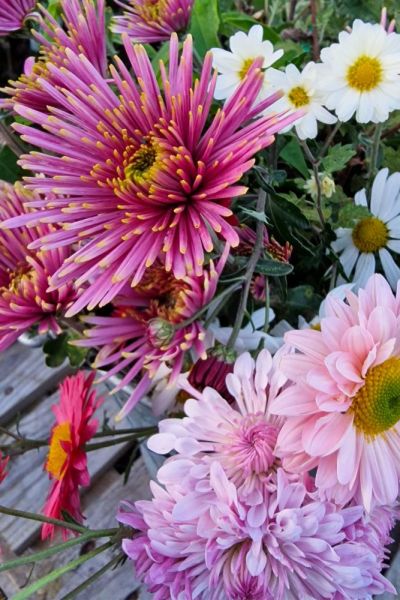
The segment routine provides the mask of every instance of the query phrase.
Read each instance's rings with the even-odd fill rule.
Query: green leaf
[[[265,224],[269,223],[268,222],[267,218],[264,212],[261,212],[254,210],[242,207],[240,208],[241,212],[249,216],[255,220],[263,222]]]
[[[286,276],[293,271],[293,267],[291,264],[266,258],[261,258],[257,263],[255,270],[255,272],[261,274],[269,276],[278,277]]]
[[[290,229],[292,228],[304,230],[310,228],[309,222],[302,212],[299,207],[277,194],[270,194],[267,205],[267,214],[269,214],[275,226],[285,238],[290,237]]]
[[[4,146],[0,151],[0,179],[8,182],[13,183],[18,180],[22,178],[23,171],[22,170],[17,163],[18,157],[12,152],[8,146]]]
[[[247,33],[252,26],[256,24],[260,24],[257,20],[250,16],[240,12],[234,11],[228,11],[226,12],[222,12],[221,17],[221,23],[219,33],[228,37],[232,36],[239,30],[245,31]],[[280,41],[280,36],[271,28],[266,25],[261,24],[264,31],[263,39],[268,40],[275,44]]]
[[[340,209],[337,222],[335,225],[337,227],[353,227],[358,220],[371,216],[371,214],[367,207],[358,205],[356,205],[352,202],[348,202],[345,206]]]
[[[46,356],[46,364],[50,367],[59,367],[68,357],[71,367],[80,367],[83,363],[88,352],[88,348],[81,348],[70,344],[74,340],[79,338],[79,336],[72,332],[63,332],[54,339],[49,340],[44,344],[43,349]]]
[[[322,300],[320,295],[316,294],[312,286],[308,285],[301,285],[289,290],[287,296],[285,304],[285,308],[292,311],[296,314],[307,312],[315,312],[318,308]]]
[[[159,79],[160,75],[160,61],[163,61],[165,65],[169,59],[169,41],[162,44],[157,52],[153,50],[153,54],[149,56],[151,56],[151,61],[153,69],[157,79]]]
[[[302,149],[297,139],[293,138],[289,143],[284,146],[280,153],[280,158],[284,160],[288,164],[293,167],[302,175],[307,179],[309,176],[309,172],[304,156]]]
[[[196,0],[194,6],[192,14],[190,32],[193,37],[194,45],[195,49],[202,59],[207,51],[214,47],[220,47],[218,35],[220,24],[220,20],[217,0]]]
[[[338,144],[329,149],[328,155],[322,159],[321,164],[324,170],[329,173],[342,170],[346,166],[349,161],[356,153],[351,144],[344,145]]]
[[[400,172],[400,153],[398,148],[394,148],[386,146],[383,146],[383,162],[384,166],[389,168],[390,171],[395,172]]]

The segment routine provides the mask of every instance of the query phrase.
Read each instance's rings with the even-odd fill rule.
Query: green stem
[[[88,587],[95,581],[99,578],[108,570],[122,559],[123,555],[120,554],[114,557],[109,561],[102,567],[82,583],[67,594],[63,596],[61,600],[72,600],[77,597],[78,594]]]
[[[300,143],[301,144],[308,159],[311,165],[316,183],[317,189],[316,208],[322,228],[325,229],[325,220],[322,209],[322,194],[321,185],[318,168],[319,160],[315,158],[307,144],[308,143],[304,140],[299,139]]]
[[[6,571],[24,565],[31,563],[35,563],[46,559],[57,553],[62,552],[67,549],[76,545],[78,545],[88,540],[113,536],[119,529],[109,529],[111,530],[99,531],[89,531],[78,537],[56,545],[39,552],[8,561],[4,563],[0,564],[0,572]]]
[[[56,569],[22,590],[13,597],[13,600],[26,600],[33,596],[36,592],[64,574],[78,567],[82,564],[88,561],[109,548],[113,546],[113,542],[109,541],[94,550],[83,555],[60,568]]]
[[[373,179],[376,173],[377,168],[377,164],[379,153],[379,149],[382,132],[383,127],[383,123],[377,123],[375,130],[371,150],[369,168],[368,177],[369,185],[371,185]]]
[[[335,125],[330,134],[327,138],[321,150],[316,158],[318,159],[318,165],[321,160],[325,155],[330,146],[330,145],[339,129],[342,124],[341,121],[338,120]]]
[[[220,312],[232,293],[233,293],[244,284],[240,281],[241,282],[236,281],[235,283],[227,288],[222,292],[218,298],[218,301],[214,309],[210,314],[206,320],[204,324],[205,329],[209,328],[208,327]]]
[[[243,320],[247,305],[251,282],[256,266],[261,254],[263,241],[264,225],[262,221],[257,221],[256,230],[256,239],[253,251],[250,257],[245,274],[245,281],[243,286],[239,305],[236,316],[235,322],[230,336],[226,346],[227,350],[233,349],[242,325]],[[258,195],[256,211],[260,213],[265,213],[266,193],[264,190],[260,190]]]
[[[139,436],[143,435],[146,436],[151,429],[155,432],[157,432],[157,428],[153,427],[153,428],[148,427],[146,428],[141,428],[133,429],[135,428],[129,429],[130,428],[104,431],[97,432],[92,438],[98,438],[114,436],[119,435],[135,435]]]
[[[10,130],[6,123],[0,120],[0,141],[2,138],[4,142],[17,157],[19,157],[26,152],[25,148],[21,145],[17,136],[13,133]]]
[[[136,435],[132,435],[123,437],[118,437],[117,439],[113,439],[108,441],[90,444],[86,444],[85,449],[86,452],[97,450],[115,445],[120,444],[127,442],[132,442],[136,440],[140,437],[147,437],[152,434],[158,430],[155,428],[149,428],[149,435],[141,434],[140,436]]]
[[[88,532],[88,529],[86,527],[64,521],[63,520],[55,519],[34,513],[13,509],[0,505],[0,514],[3,514],[27,519],[45,523],[49,523],[51,524],[82,533]]]

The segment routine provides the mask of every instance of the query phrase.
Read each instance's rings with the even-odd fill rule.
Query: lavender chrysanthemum
[[[135,42],[148,43],[152,43],[169,40],[171,33],[184,31],[187,27],[189,22],[193,4],[193,0],[132,0],[118,1],[117,2],[124,10],[123,15],[114,17],[112,30],[117,33],[125,33]]]
[[[76,341],[75,345],[101,348],[93,365],[98,369],[111,367],[105,376],[106,379],[127,369],[116,389],[121,389],[141,373],[141,379],[117,418],[122,419],[152,386],[152,381],[162,363],[172,367],[168,381],[173,382],[181,372],[185,354],[190,350],[195,360],[199,357],[205,358],[206,340],[206,332],[200,320],[193,318],[197,312],[212,300],[229,251],[228,244],[215,268],[213,261],[200,277],[186,277],[178,281],[160,266],[154,266],[148,270],[139,285],[134,289],[127,287],[126,292],[116,298],[113,314],[109,316],[100,316],[86,317],[85,322],[95,326],[85,331],[87,339]]]
[[[58,334],[61,330],[57,322],[57,317],[64,312],[77,296],[75,289],[72,285],[66,285],[53,292],[48,291],[49,279],[68,256],[69,249],[64,247],[47,251],[28,251],[28,245],[55,228],[42,224],[31,228],[25,226],[10,230],[4,228],[0,230],[0,350],[6,349],[24,332],[34,325],[38,326],[39,334],[50,330]],[[37,195],[27,191],[22,185],[17,183],[14,187],[8,183],[0,182],[0,217],[1,221],[24,213],[23,203],[33,198],[38,199]]]
[[[137,83],[122,62],[117,58],[117,69],[111,67],[113,83],[106,81],[85,57],[67,50],[69,69],[46,63],[49,72],[63,82],[59,87],[41,78],[38,83],[61,105],[62,110],[49,108],[51,115],[19,105],[15,108],[20,115],[42,126],[42,130],[20,124],[14,125],[24,140],[43,149],[22,158],[22,165],[44,176],[27,179],[30,188],[46,193],[57,190],[56,200],[39,202],[42,219],[63,224],[63,230],[44,237],[41,243],[43,249],[80,242],[80,247],[51,280],[54,288],[73,280],[89,286],[68,314],[73,315],[85,306],[102,306],[111,301],[127,283],[137,286],[145,271],[156,261],[161,259],[167,271],[172,271],[177,279],[188,275],[202,276],[205,253],[214,250],[211,229],[232,245],[238,245],[238,234],[228,220],[232,213],[229,207],[232,198],[246,192],[246,187],[236,184],[253,163],[255,153],[273,142],[273,135],[296,116],[256,117],[263,108],[276,100],[276,95],[254,106],[262,81],[262,75],[256,61],[235,93],[208,123],[215,77],[211,77],[212,59],[210,54],[205,58],[200,79],[193,82],[191,37],[186,38],[180,60],[178,38],[173,33],[170,44],[169,73],[161,64],[162,92],[159,87],[149,59],[144,48],[124,38],[125,46]]]
[[[0,37],[5,36],[14,31],[16,31],[22,28],[24,21],[28,14],[34,9],[37,0],[11,0],[0,0]]]
[[[58,106],[57,98],[50,94],[40,85],[39,80],[43,79],[56,86],[63,82],[48,70],[47,62],[62,68],[66,61],[66,49],[68,48],[77,53],[83,53],[91,63],[102,75],[106,74],[107,66],[106,51],[105,8],[104,0],[61,0],[61,6],[65,29],[42,7],[38,6],[41,32],[33,31],[32,35],[40,45],[40,58],[36,61],[31,57],[26,61],[24,72],[18,80],[9,82],[9,86],[1,89],[8,97],[0,99],[0,107],[11,111],[17,103],[29,108],[37,109],[46,112],[48,105]]]

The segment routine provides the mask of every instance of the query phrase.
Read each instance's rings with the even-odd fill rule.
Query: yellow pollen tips
[[[375,217],[366,217],[358,222],[352,232],[353,243],[360,252],[365,253],[375,252],[386,246],[388,239],[388,229],[384,222]]]
[[[252,58],[248,58],[244,60],[243,61],[242,66],[239,72],[239,76],[241,80],[243,80],[247,74],[249,70],[256,58],[256,57]]]
[[[354,424],[357,430],[371,438],[392,428],[400,419],[400,358],[393,357],[370,369],[367,374],[364,385],[357,393],[353,399],[350,410],[354,415]]]
[[[361,55],[347,70],[346,78],[350,87],[360,92],[365,92],[370,91],[375,88],[381,83],[383,76],[383,70],[382,65],[379,59],[365,55]]]
[[[50,447],[46,465],[46,470],[55,478],[59,480],[64,476],[64,469],[67,457],[67,453],[62,446],[62,442],[71,442],[71,431],[69,422],[64,422],[54,427],[50,443]]]
[[[304,87],[300,86],[296,86],[291,89],[288,94],[288,98],[291,103],[295,108],[299,108],[307,105],[311,102],[308,94]]]
[[[157,153],[155,147],[150,143],[146,143],[141,145],[131,158],[128,165],[125,169],[125,177],[138,183],[141,184],[151,178],[152,174],[152,168],[157,158]]]

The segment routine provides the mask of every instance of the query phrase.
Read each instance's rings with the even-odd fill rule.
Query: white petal
[[[361,253],[357,264],[355,273],[354,280],[360,287],[364,287],[367,282],[369,278],[375,271],[375,258],[373,253]]]
[[[384,194],[385,186],[388,175],[388,169],[386,168],[380,170],[376,176],[374,180],[371,192],[371,211],[373,214],[378,216],[381,205],[384,200]]]
[[[343,267],[344,273],[345,271],[346,276],[350,277],[350,275],[359,255],[358,249],[353,245],[346,248],[340,257],[340,261]]]
[[[392,288],[395,289],[400,278],[400,270],[398,266],[397,266],[389,252],[383,247],[379,252],[379,256],[381,261],[383,270]]]

